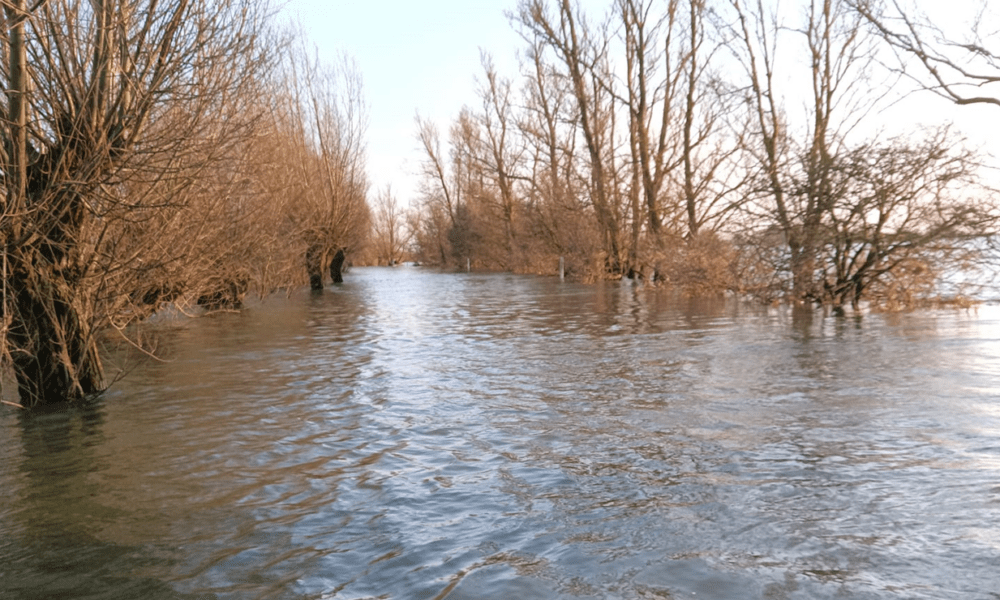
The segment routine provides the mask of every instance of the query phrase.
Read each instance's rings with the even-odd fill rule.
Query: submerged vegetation
[[[942,125],[905,137],[877,128],[877,109],[898,99],[898,83],[914,81],[958,104],[998,102],[981,90],[997,79],[996,58],[976,36],[929,48],[946,36],[898,4],[840,0],[806,1],[784,22],[761,0],[613,0],[600,20],[569,0],[519,0],[509,18],[524,40],[518,78],[506,79],[484,53],[478,105],[457,114],[444,142],[433,123],[418,119],[417,134],[424,156],[420,202],[406,211],[388,187],[370,200],[365,162],[366,109],[360,74],[349,60],[330,66],[315,61],[299,40],[274,26],[274,9],[264,0],[94,0],[4,1],[0,31],[0,77],[4,82],[0,154],[0,240],[2,279],[0,353],[25,405],[77,400],[104,389],[99,342],[111,338],[135,344],[132,326],[168,305],[181,309],[236,309],[249,295],[339,280],[347,262],[394,264],[406,258],[443,266],[553,273],[562,260],[568,275],[584,280],[636,278],[701,295],[727,290],[760,298],[841,306],[858,304],[909,305],[940,293],[940,281],[982,263],[999,218],[995,199],[982,180],[982,160]]]

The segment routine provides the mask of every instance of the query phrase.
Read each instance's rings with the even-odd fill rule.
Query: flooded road
[[[629,285],[586,286],[535,277],[441,273],[403,267],[352,270],[343,286],[271,300],[240,313],[159,324],[151,330],[163,362],[143,361],[93,407],[52,413],[0,409],[0,598],[9,599],[73,598],[214,599],[550,599],[1000,599],[1000,309],[836,317],[722,301],[687,300]]]

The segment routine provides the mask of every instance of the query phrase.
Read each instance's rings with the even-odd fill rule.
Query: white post
[[[467,257],[466,270],[468,272],[472,271],[471,270],[471,259]]]
[[[559,261],[559,276],[560,280],[564,280],[565,274],[564,257],[560,256]]]

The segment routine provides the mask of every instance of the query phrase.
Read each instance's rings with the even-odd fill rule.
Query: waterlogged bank
[[[1000,312],[994,308],[846,318],[808,316],[717,301],[675,300],[664,293],[625,285],[587,286],[534,277],[454,274],[401,268],[353,270],[345,285],[231,314],[163,326],[157,333],[165,362],[143,363],[93,408],[54,413],[0,410],[0,587],[4,598],[650,598],[997,598],[1000,577]]]

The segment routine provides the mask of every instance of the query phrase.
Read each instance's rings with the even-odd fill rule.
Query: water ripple
[[[63,597],[392,599],[533,598],[997,598],[1000,518],[999,312],[929,313],[842,319],[714,301],[687,300],[632,285],[580,286],[544,278],[436,273],[404,269],[356,269],[343,286],[192,322],[162,324],[156,333],[166,362],[142,364],[95,406],[56,413],[0,413],[0,490],[0,578],[7,598]]]

